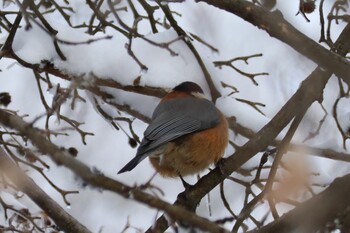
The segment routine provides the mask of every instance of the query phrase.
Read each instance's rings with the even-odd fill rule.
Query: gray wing
[[[160,146],[165,144],[187,134],[213,127],[219,123],[220,119],[220,114],[212,102],[208,101],[210,100],[185,97],[184,98],[169,100],[164,103],[160,103],[155,110],[150,124],[144,133],[144,137],[138,149],[136,156],[117,173],[119,174],[131,170],[154,150]]]
[[[158,105],[153,114],[151,123],[144,133],[144,138],[138,150],[137,154],[140,155],[152,151],[158,147],[187,134],[199,131],[213,127],[219,123],[220,119],[220,114],[212,102],[206,99],[201,99],[189,97],[184,98],[169,100]]]

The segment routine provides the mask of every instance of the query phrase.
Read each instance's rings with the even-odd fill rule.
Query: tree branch
[[[53,144],[49,141],[37,130],[17,116],[9,113],[4,110],[0,109],[0,123],[4,126],[18,130],[23,135],[27,137],[43,154],[47,154],[57,164],[67,167],[86,182],[97,187],[114,192],[126,198],[134,200],[160,210],[163,210],[172,221],[180,221],[178,222],[189,224],[205,231],[222,233],[227,231],[216,224],[189,211],[180,206],[170,204],[142,191],[137,188],[130,187],[110,178],[107,177],[98,171],[93,171],[86,165],[67,154],[57,146]],[[75,231],[66,231],[70,233]],[[65,226],[58,225],[62,228]],[[29,190],[32,186],[28,186]]]
[[[283,18],[281,12],[277,11],[271,12],[250,2],[243,0],[234,0],[236,1],[226,0],[219,1],[213,0],[196,0],[199,2],[204,2],[208,4],[232,13],[251,23],[259,28],[264,30],[271,36],[276,38],[292,47],[295,50],[316,63],[322,68],[327,69],[341,78],[350,86],[350,62],[341,56],[336,55],[342,52],[337,50],[343,50],[342,44],[339,44],[332,49],[335,53],[329,51],[314,41],[309,38],[299,31]],[[344,30],[350,30],[349,28]]]
[[[3,172],[4,170],[6,174],[22,192],[26,193],[36,204],[50,216],[59,227],[62,230],[66,232],[87,233],[91,232],[70,215],[50,197],[30,178],[20,169],[7,157],[6,153],[2,147],[0,147],[0,167]]]
[[[290,143],[286,149],[291,151],[300,152],[300,151],[320,157],[346,162],[350,163],[350,154],[335,151],[331,149],[324,149],[310,146],[301,144]],[[235,117],[228,117],[227,119],[229,124],[229,128],[233,130],[234,132],[239,134],[249,139],[253,138],[255,136],[256,132],[237,123]],[[275,140],[269,144],[272,146],[276,146],[277,147],[282,142],[279,140]]]
[[[335,181],[324,191],[283,216],[277,220],[265,226],[258,230],[251,231],[248,233],[264,233],[275,232],[284,233],[296,231],[297,232],[315,232],[326,225],[327,222],[330,222],[342,216],[342,215],[349,216],[350,202],[349,196],[350,190],[350,174],[343,177],[335,179]],[[307,221],[305,221],[305,216],[307,216]]]
[[[188,39],[188,37],[185,31],[179,26],[177,22],[174,18],[172,14],[168,5],[162,3],[161,1],[157,0],[158,5],[161,7],[166,17],[172,26],[179,36],[183,37],[184,42],[191,51],[193,54],[202,70],[204,76],[208,84],[213,103],[215,103],[218,98],[221,97],[221,93],[217,90],[210,74],[200,55],[192,43]]]
[[[220,183],[228,176],[235,171],[259,152],[265,150],[267,147],[286,126],[295,116],[309,108],[314,101],[320,101],[322,98],[323,89],[330,78],[332,74],[322,68],[318,67],[302,82],[299,88],[296,92],[279,111],[270,122],[265,125],[260,131],[256,133],[254,137],[241,147],[232,155],[228,157],[221,167],[218,167],[214,169],[209,173],[201,178],[197,183],[189,188],[179,195],[175,203],[185,206],[194,211],[200,200],[211,190]],[[341,51],[341,56],[347,54],[350,43],[350,24],[348,24],[339,37],[336,44],[343,44],[345,49]],[[150,227],[147,232],[151,233],[155,229],[162,231],[168,228],[168,224],[164,216],[161,216],[150,230]],[[230,2],[234,4],[242,1],[238,0]]]

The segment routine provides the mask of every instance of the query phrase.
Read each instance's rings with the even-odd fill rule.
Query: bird
[[[196,174],[204,170],[214,163],[217,163],[223,156],[228,143],[228,124],[226,119],[222,112],[211,101],[206,98],[202,89],[199,85],[193,82],[187,81],[176,86],[167,94],[163,97],[154,111],[149,125],[144,132],[144,136],[137,150],[136,156],[119,171],[118,174],[130,171],[136,167],[142,161],[148,157],[151,163],[157,172],[164,177],[181,177]]]

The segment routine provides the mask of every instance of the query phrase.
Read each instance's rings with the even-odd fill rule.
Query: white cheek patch
[[[202,99],[207,99],[207,97],[203,94],[199,92],[191,92],[191,95],[197,98]]]

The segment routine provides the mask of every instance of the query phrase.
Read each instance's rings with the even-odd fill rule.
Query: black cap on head
[[[177,91],[189,93],[194,92],[196,92],[204,94],[204,93],[200,86],[193,82],[187,81],[188,82],[184,82],[178,85],[174,88],[173,87],[173,91]]]

